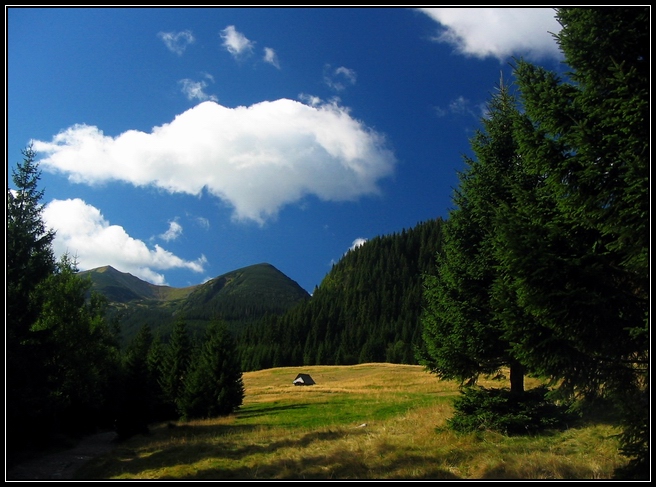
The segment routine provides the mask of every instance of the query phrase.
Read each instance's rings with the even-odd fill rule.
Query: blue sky
[[[511,59],[519,56],[553,70],[562,70],[562,56],[551,33],[560,31],[552,8],[253,8],[22,8],[6,6],[6,99],[8,188],[12,188],[11,171],[22,158],[21,151],[32,142],[42,173],[40,188],[45,190],[43,220],[58,233],[53,246],[57,255],[67,252],[76,258],[80,270],[109,265],[157,285],[187,287],[245,266],[268,261],[311,293],[345,252],[373,237],[399,232],[430,219],[447,216],[465,154],[471,155],[469,142],[500,79],[511,80]]]

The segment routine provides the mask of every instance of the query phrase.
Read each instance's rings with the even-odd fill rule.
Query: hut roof
[[[313,385],[316,383],[315,382],[309,374],[298,374],[294,381],[293,380],[293,384],[298,385]]]

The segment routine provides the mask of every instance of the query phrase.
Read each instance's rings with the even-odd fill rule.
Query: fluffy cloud
[[[75,125],[59,133],[49,142],[33,140],[33,148],[45,157],[39,161],[45,171],[66,173],[73,182],[91,184],[122,180],[135,186],[153,186],[172,192],[200,195],[204,190],[232,205],[235,219],[263,222],[275,216],[283,206],[313,195],[325,201],[348,201],[379,192],[378,181],[392,174],[396,160],[393,154],[386,146],[385,138],[350,116],[348,109],[333,103],[310,106],[288,99],[260,103],[247,107],[228,108],[211,101],[204,102],[177,116],[171,123],[156,127],[149,133],[131,130],[115,137],[107,136],[96,126]]]
[[[238,58],[252,53],[254,47],[254,43],[248,39],[241,33],[237,31],[232,24],[221,31],[220,35],[223,40],[223,46],[233,57]]]
[[[169,241],[177,239],[183,233],[183,229],[181,225],[175,221],[171,221],[169,224],[169,229],[164,233],[159,236],[163,241]]]
[[[204,81],[199,81],[197,82],[190,79],[185,79],[178,81],[182,86],[182,91],[187,97],[190,100],[206,101],[207,100],[218,101],[217,97],[213,95],[209,95],[204,92],[205,88],[209,85]]]
[[[195,41],[191,31],[186,30],[177,33],[171,32],[161,32],[157,34],[163,41],[169,50],[179,55],[182,55],[188,45]]]
[[[561,28],[555,17],[555,10],[551,8],[420,8],[418,9],[441,25],[444,29],[435,40],[453,45],[458,53],[480,58],[495,57],[504,63],[511,55],[519,55],[532,59],[552,58],[559,59],[562,55],[552,34],[558,33]]]
[[[280,67],[277,55],[275,51],[272,48],[266,47],[264,49],[264,61],[270,64],[271,64],[277,68],[280,69]]]
[[[175,268],[187,269],[197,273],[204,272],[206,260],[204,255],[195,261],[186,261],[157,245],[151,249],[142,241],[130,237],[123,228],[117,225],[111,225],[104,218],[99,210],[79,199],[69,199],[65,200],[54,200],[45,206],[42,215],[46,228],[56,230],[56,236],[53,242],[53,251],[57,257],[67,253],[76,259],[80,270],[86,270],[106,265],[110,265],[123,272],[127,272],[154,284],[166,285],[165,278],[159,271]],[[172,222],[169,232],[177,232]]]
[[[365,238],[356,238],[353,242],[349,250],[353,250],[358,247],[359,247],[365,243],[366,243],[367,239]]]

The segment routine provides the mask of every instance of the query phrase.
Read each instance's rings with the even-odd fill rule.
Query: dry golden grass
[[[389,364],[363,364],[354,366],[323,366],[268,369],[244,374],[245,398],[241,411],[226,418],[153,426],[151,435],[135,437],[120,445],[110,454],[90,462],[78,472],[77,479],[224,479],[237,480],[306,479],[610,479],[614,469],[626,462],[618,453],[615,427],[605,424],[597,424],[535,437],[509,437],[488,431],[460,436],[444,427],[453,412],[451,401],[458,393],[457,383],[438,380],[421,367]],[[301,372],[310,374],[317,383],[313,387],[294,386],[291,381]],[[506,381],[482,382],[482,385],[500,387],[508,386]],[[540,381],[529,379],[526,387],[538,385]]]

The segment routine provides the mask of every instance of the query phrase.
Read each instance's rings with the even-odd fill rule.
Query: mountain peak
[[[90,271],[94,271],[103,273],[104,272],[120,272],[108,264],[105,266],[99,267],[94,269],[90,269]]]
[[[153,285],[129,274],[120,272],[109,265],[83,272],[91,277],[92,289],[107,297],[113,314],[119,318],[126,339],[145,322],[155,323],[165,337],[170,332],[175,315],[187,317],[198,328],[218,317],[229,322],[237,323],[251,321],[267,314],[281,314],[297,303],[310,297],[306,290],[270,263],[258,263],[228,272],[199,285],[182,288]]]

